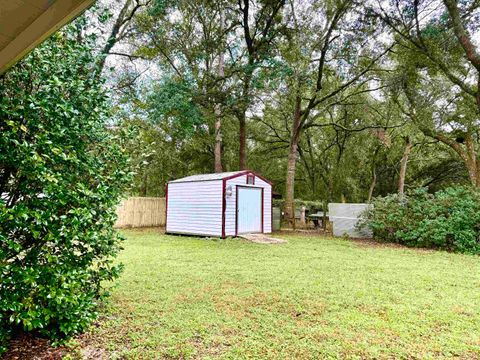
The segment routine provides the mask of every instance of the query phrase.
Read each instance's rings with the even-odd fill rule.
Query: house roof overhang
[[[62,26],[73,20],[95,2],[95,0],[0,0],[0,74],[4,73],[7,69],[13,65]]]

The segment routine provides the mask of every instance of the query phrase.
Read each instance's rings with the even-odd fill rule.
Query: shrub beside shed
[[[167,184],[166,199],[166,233],[177,234],[226,237],[249,233],[272,233],[272,183],[253,171],[237,171],[209,174],[195,175],[171,181]]]

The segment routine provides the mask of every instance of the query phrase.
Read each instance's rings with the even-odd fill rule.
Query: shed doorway
[[[237,186],[237,234],[256,233],[263,233],[263,188],[251,187]]]

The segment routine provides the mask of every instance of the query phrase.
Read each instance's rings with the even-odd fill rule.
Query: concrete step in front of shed
[[[278,244],[287,243],[287,241],[283,239],[275,238],[268,236],[268,234],[254,233],[250,234],[245,234],[237,235],[240,237],[247,240],[255,243],[266,244]]]

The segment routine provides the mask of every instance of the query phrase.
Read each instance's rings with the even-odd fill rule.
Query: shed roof
[[[170,181],[171,183],[188,182],[205,181],[216,180],[220,180],[225,178],[234,177],[237,175],[245,174],[250,172],[251,171],[247,171],[243,170],[245,171],[240,171],[226,172],[218,173],[202,174],[194,175]]]
[[[269,184],[272,185],[272,182],[268,180],[259,174],[253,171],[249,170],[242,170],[240,171],[226,172],[194,175],[174,180],[169,182],[170,183],[194,182],[203,181],[207,181],[222,180],[234,178],[247,174],[252,174]]]

